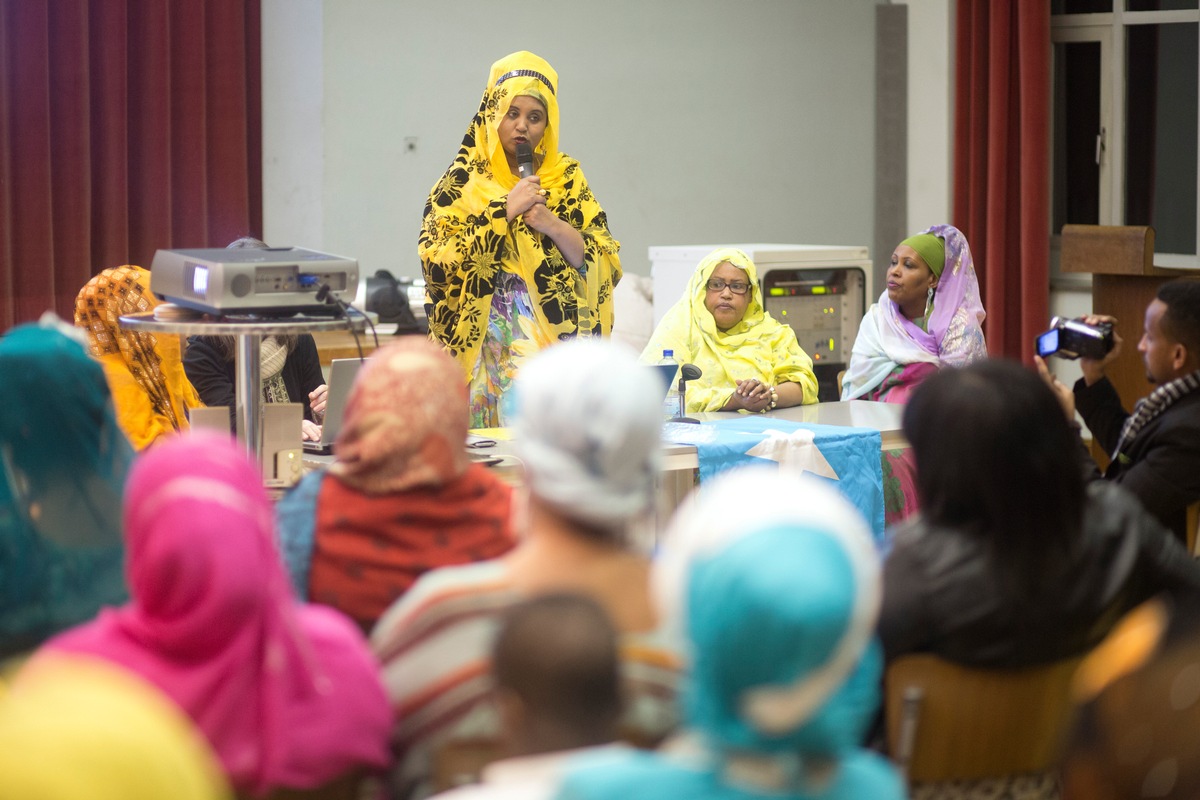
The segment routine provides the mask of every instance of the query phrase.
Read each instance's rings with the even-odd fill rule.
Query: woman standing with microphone
[[[558,73],[542,58],[521,50],[493,64],[480,106],[469,126],[456,157],[429,194],[418,245],[426,287],[430,333],[458,362],[469,385],[472,427],[496,427],[505,424],[501,401],[524,357],[555,342],[577,336],[608,335],[613,325],[613,290],[621,275],[619,244],[609,232],[605,214],[594,197],[577,161],[559,151]]]

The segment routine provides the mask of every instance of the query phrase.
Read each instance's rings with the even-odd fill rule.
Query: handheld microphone
[[[523,179],[534,174],[533,157],[533,153],[530,145],[526,142],[518,142],[516,146],[516,154],[518,169],[518,178]]]

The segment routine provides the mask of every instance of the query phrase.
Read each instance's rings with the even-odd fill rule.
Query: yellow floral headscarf
[[[756,379],[772,385],[791,381],[803,387],[803,403],[816,403],[818,386],[811,360],[800,347],[791,328],[776,321],[763,307],[756,266],[744,252],[732,248],[721,248],[702,259],[690,280],[684,296],[666,312],[642,354],[642,361],[656,362],[666,348],[673,350],[675,359],[681,363],[692,363],[701,369],[703,376],[687,385],[687,412],[719,411],[735,389],[737,380]],[[713,271],[725,261],[747,273],[751,296],[742,320],[725,332],[719,330],[711,313],[706,306],[707,282]]]
[[[57,655],[38,655],[18,673],[7,696],[0,697],[0,795],[48,800],[151,800],[168,797],[178,800],[213,800],[233,798],[216,757],[196,727],[165,694],[133,674],[100,659]]]
[[[558,151],[559,119],[556,72],[545,60],[524,50],[505,57],[492,66],[483,98],[453,163],[434,186],[427,201],[418,246],[428,295],[430,336],[444,345],[471,379],[487,328],[491,301],[499,272],[506,271],[521,277],[531,295],[536,319],[525,335],[536,348],[581,333],[608,334],[613,322],[612,291],[621,275],[617,241],[609,233],[604,212],[594,198],[577,161]],[[506,217],[506,196],[519,180],[509,168],[497,130],[515,96],[534,96],[546,106],[547,127],[536,151],[543,159],[536,173],[548,194],[547,207],[582,233],[585,246],[583,270],[572,268],[549,238],[528,227],[519,217],[510,224]]]
[[[127,330],[120,327],[119,317],[153,310],[160,303],[150,291],[150,272],[133,264],[102,271],[91,279],[77,295],[74,323],[87,331],[90,354],[103,366],[112,394],[118,423],[136,450],[140,450],[153,443],[160,435],[188,429],[186,410],[204,405],[183,371],[179,337]]]

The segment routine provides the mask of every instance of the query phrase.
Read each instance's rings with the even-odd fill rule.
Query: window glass
[[[1130,11],[1184,10],[1189,9],[1194,10],[1200,7],[1200,0],[1127,0],[1126,9]]]
[[[1126,61],[1125,177],[1124,216],[1126,225],[1153,225],[1156,237],[1156,253],[1197,253],[1196,219],[1197,215],[1197,165],[1198,23],[1131,25],[1127,32]]]
[[[1113,11],[1113,0],[1051,0],[1051,15],[1089,13],[1105,13]],[[1141,0],[1146,3],[1153,0]]]
[[[1101,46],[1099,42],[1059,42],[1054,44],[1054,134],[1052,162],[1054,166],[1052,232],[1057,235],[1065,224],[1100,224],[1099,186],[1100,168],[1096,161],[1096,138],[1101,128],[1100,112],[1101,92]]]

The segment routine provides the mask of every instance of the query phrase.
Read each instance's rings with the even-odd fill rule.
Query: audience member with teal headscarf
[[[124,578],[121,527],[122,491],[134,452],[117,425],[106,380],[100,365],[88,356],[81,342],[63,332],[65,322],[18,326],[0,338],[0,368],[9,407],[0,417],[0,659],[30,650],[54,633],[94,617],[102,606],[118,604],[128,597]]]
[[[720,800],[812,798],[889,800],[906,796],[902,782],[884,758],[859,746],[878,708],[882,658],[873,634],[880,601],[880,568],[867,525],[857,511],[828,483],[775,469],[754,467],[728,473],[702,486],[671,524],[654,575],[662,612],[690,648],[690,671],[683,709],[688,732],[658,753],[629,753],[579,761],[562,785],[559,800],[635,800],[680,797]]]

